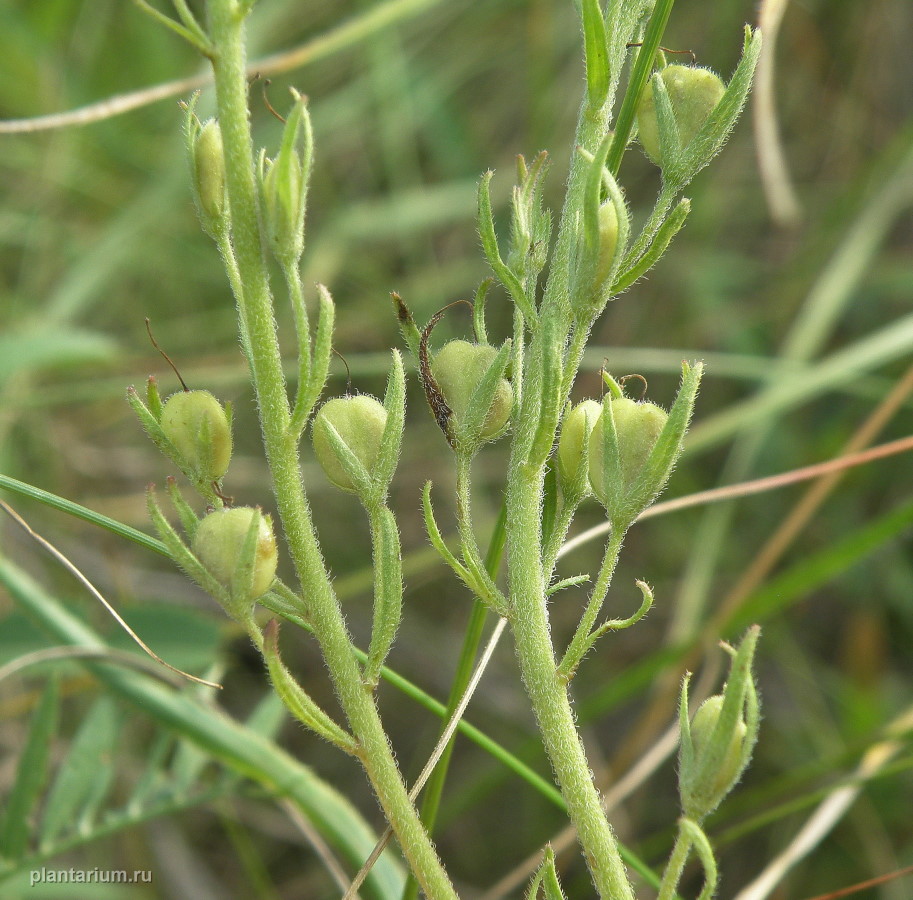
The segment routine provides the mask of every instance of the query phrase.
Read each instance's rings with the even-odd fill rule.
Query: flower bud
[[[222,138],[219,126],[215,119],[209,119],[202,127],[193,145],[193,171],[200,216],[207,230],[212,231],[224,216],[227,202],[225,164]]]
[[[658,73],[664,83],[678,129],[680,145],[683,149],[689,144],[708,118],[722,97],[725,90],[723,82],[714,72],[705,68],[677,65],[668,65]],[[652,80],[644,90],[639,102],[637,112],[638,138],[647,156],[657,165],[662,166],[658,121]]]
[[[173,445],[189,470],[203,481],[218,481],[227,472],[232,452],[232,436],[228,417],[224,408],[210,392],[203,390],[192,390],[174,394],[164,404],[160,424],[164,433]]]
[[[431,365],[431,372],[458,425],[465,420],[473,394],[498,354],[496,347],[471,343],[463,340],[453,340],[445,345],[435,356]],[[513,403],[512,387],[506,378],[500,378],[479,434],[482,440],[490,440],[500,435],[509,421]]]
[[[213,577],[226,589],[231,590],[240,566],[244,564],[243,552],[254,515],[260,516],[252,562],[252,575],[248,600],[255,600],[267,591],[275,578],[278,558],[278,551],[270,518],[252,507],[235,507],[212,512],[199,523],[192,542],[192,551]]]
[[[558,446],[557,455],[559,470],[564,484],[569,487],[575,484],[579,476],[579,470],[586,460],[586,453],[591,433],[602,412],[602,405],[594,399],[587,399],[576,405],[567,415],[562,426]]]
[[[617,212],[614,204],[610,198],[600,205],[598,212],[599,236],[599,245],[594,282],[597,288],[602,286],[611,271],[618,242],[619,226]]]
[[[610,497],[609,493],[623,493],[629,490],[636,481],[648,458],[668,418],[667,412],[650,402],[636,402],[628,398],[607,397],[603,405],[603,411],[591,433],[589,441],[589,477],[594,493],[603,503],[620,502],[623,497]],[[605,438],[603,431],[607,412],[613,417],[617,439],[621,485],[605,484],[604,459]]]
[[[347,492],[356,493],[357,489],[341,458],[330,431],[330,425],[336,431],[343,442],[370,476],[377,460],[387,420],[387,411],[377,399],[368,395],[356,395],[331,399],[320,409],[315,418],[312,430],[312,438],[315,455],[327,477],[334,485]]]

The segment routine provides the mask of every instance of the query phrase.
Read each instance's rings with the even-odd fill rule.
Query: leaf
[[[599,0],[582,0],[582,15],[584,39],[588,102],[591,109],[600,109],[605,102],[608,94],[609,84],[608,50],[606,28]]]
[[[113,700],[106,695],[95,702],[85,717],[59,770],[50,791],[40,828],[40,842],[43,847],[52,844],[65,832],[79,828],[84,822],[90,822],[96,809],[107,793],[113,773],[113,755],[120,717]]]
[[[398,464],[402,441],[405,418],[405,377],[401,355],[398,351],[392,350],[393,362],[384,399],[384,407],[387,413],[387,419],[383,432],[377,457],[373,469],[373,477],[375,484],[375,501],[379,503],[386,494]]]
[[[544,900],[565,900],[557,875],[554,852],[549,844],[545,849],[543,861],[530,886],[527,896],[527,900],[539,900],[540,886],[544,895]]]
[[[25,745],[20,757],[11,791],[6,803],[6,809],[0,834],[0,856],[12,859],[18,858],[24,852],[31,829],[29,819],[46,781],[48,773],[48,762],[53,739],[57,729],[59,714],[59,695],[57,679],[52,677],[48,682],[33,715]]]
[[[538,316],[532,302],[516,275],[502,260],[496,237],[490,194],[490,182],[494,173],[488,170],[479,182],[478,199],[478,226],[484,252],[495,274],[520,309],[526,319],[533,327],[538,324]]]
[[[793,605],[809,593],[863,560],[882,546],[913,526],[913,502],[907,502],[866,524],[850,531],[822,551],[806,556],[757,591],[722,625],[721,630],[730,631],[738,630],[753,622],[760,622]]]
[[[278,646],[279,622],[274,619],[269,623],[264,631],[264,639],[263,652],[273,686],[283,703],[296,719],[321,737],[339,747],[348,753],[354,754],[357,746],[355,739],[341,727],[314,701],[294,678],[281,659]]]
[[[383,507],[377,516],[372,516],[372,535],[374,546],[375,586],[374,609],[368,660],[364,672],[365,682],[370,685],[376,685],[383,664],[393,645],[402,616],[403,581],[400,539],[396,520],[390,509]]]

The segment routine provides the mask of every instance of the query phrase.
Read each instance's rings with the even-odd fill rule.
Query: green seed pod
[[[680,144],[683,149],[690,143],[721,99],[725,89],[723,82],[714,72],[705,68],[677,65],[668,65],[659,72],[664,83],[678,128]],[[637,112],[638,138],[647,156],[657,165],[662,166],[658,122],[652,81],[646,87],[639,101]]]
[[[585,463],[588,444],[592,431],[602,412],[602,405],[594,399],[587,399],[576,405],[567,415],[562,426],[558,446],[557,454],[559,470],[563,483],[568,486],[575,484],[580,474],[580,466]]]
[[[679,774],[679,788],[684,814],[698,821],[717,808],[739,779],[747,761],[746,744],[748,737],[748,726],[743,715],[739,716],[728,733],[715,734],[723,708],[724,695],[718,694],[703,702],[691,721],[689,735],[683,738],[690,743],[690,753],[682,757]]]
[[[164,433],[174,446],[188,469],[204,482],[218,481],[227,471],[232,453],[232,438],[229,419],[224,408],[210,392],[203,390],[192,390],[173,394],[164,405],[160,424]]]
[[[463,340],[455,340],[446,344],[435,356],[431,365],[431,372],[458,425],[465,420],[473,394],[498,354],[496,347],[471,343]],[[495,389],[493,397],[479,434],[482,440],[494,439],[502,433],[509,420],[513,404],[513,390],[507,378],[501,378]]]
[[[212,512],[199,523],[192,542],[192,551],[213,577],[226,589],[231,590],[241,564],[244,547],[254,515],[259,511],[250,507],[236,507]],[[252,577],[249,596],[245,599],[252,601],[263,595],[270,587],[275,577],[278,558],[278,549],[269,516],[261,514],[252,563]]]
[[[301,230],[303,222],[303,201],[301,183],[302,176],[300,158],[295,154],[291,153],[267,163],[268,168],[263,179],[263,207],[266,232],[270,246],[278,259],[293,260],[299,257],[303,248]]]
[[[702,788],[708,796],[721,798],[727,794],[738,778],[742,769],[742,748],[748,730],[744,718],[740,718],[728,739],[728,745],[721,763],[714,773],[711,781]],[[696,712],[691,724],[691,737],[694,750],[695,759],[699,761],[710,745],[721,711],[724,699],[722,695],[715,695],[704,701]]]
[[[668,418],[667,412],[650,402],[636,402],[628,398],[607,397],[603,406],[603,411],[590,436],[589,451],[589,477],[594,493],[604,503],[619,503],[623,497],[609,497],[610,492],[615,494],[627,492],[635,482],[650,454]],[[618,447],[621,486],[605,485],[604,480],[603,450],[605,442],[603,431],[606,413],[610,410],[614,420]]]
[[[614,203],[609,199],[601,204],[598,211],[599,231],[599,246],[594,284],[597,288],[601,287],[610,273],[614,259],[618,242],[619,226],[617,213]]]
[[[357,488],[345,466],[329,430],[330,425],[370,476],[378,458],[387,421],[387,411],[377,399],[368,395],[357,395],[331,399],[317,412],[312,429],[312,439],[315,454],[328,479],[339,488],[350,493],[357,493]]]
[[[200,215],[205,226],[210,230],[224,217],[227,203],[225,164],[222,138],[219,126],[215,119],[209,119],[202,127],[193,147],[193,171]]]

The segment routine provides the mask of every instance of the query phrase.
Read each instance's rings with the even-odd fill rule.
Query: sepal
[[[705,701],[691,720],[688,714],[688,677],[683,684],[679,713],[681,734],[679,769],[679,788],[683,812],[686,816],[699,822],[717,807],[739,780],[751,757],[759,729],[759,704],[751,669],[760,629],[755,625],[746,634],[737,651],[731,651],[733,656],[729,678],[723,692]]]
[[[279,627],[277,620],[272,619],[264,629],[262,651],[274,689],[285,706],[295,718],[318,735],[351,755],[357,755],[358,744],[354,737],[337,724],[306,692],[293,677],[281,659],[278,646]]]
[[[279,151],[274,160],[264,159],[260,179],[261,199],[267,242],[277,260],[284,266],[295,266],[303,253],[307,195],[313,160],[313,133],[305,98],[292,88],[293,106],[285,123]]]

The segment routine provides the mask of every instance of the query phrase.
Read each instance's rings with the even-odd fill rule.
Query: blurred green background
[[[913,361],[913,52],[913,5],[903,0],[787,2],[772,73],[783,147],[801,213],[792,224],[775,221],[761,188],[752,104],[721,157],[690,186],[693,215],[654,274],[611,304],[596,330],[575,397],[597,396],[603,359],[614,374],[641,373],[658,403],[671,401],[681,358],[705,358],[707,374],[690,443],[668,491],[670,497],[807,465],[837,455]],[[750,620],[765,625],[757,666],[765,713],[757,755],[744,783],[708,826],[720,849],[723,897],[731,897],[795,836],[825,789],[851,773],[862,755],[913,702],[913,578],[909,528],[913,495],[909,457],[900,455],[852,471],[789,541],[735,620],[714,617],[766,541],[780,528],[806,488],[798,487],[655,519],[632,531],[609,602],[612,615],[626,615],[635,605],[635,576],[653,584],[658,602],[646,622],[599,645],[575,682],[581,725],[599,777],[620,777],[674,718],[674,689],[684,664],[702,670],[718,635],[733,640]],[[144,316],[191,386],[206,388],[236,404],[236,451],[226,488],[239,502],[272,505],[231,300],[216,252],[199,230],[190,199],[176,97],[85,126],[0,136],[0,471],[148,531],[143,489],[171,473],[132,418],[123,391],[154,373],[166,392],[179,386],[146,337]],[[516,153],[551,152],[548,198],[559,207],[582,80],[576,13],[570,0],[418,0],[392,3],[260,0],[251,22],[252,59],[313,42],[315,59],[272,78],[268,97],[281,110],[288,84],[309,95],[317,143],[303,281],[327,283],[337,302],[337,343],[356,391],[382,393],[391,347],[400,344],[388,292],[398,290],[422,323],[450,301],[469,297],[487,272],[474,225],[476,179],[491,167],[503,226]],[[0,6],[0,118],[11,119],[58,112],[203,71],[192,50],[123,0],[8,0]],[[199,878],[192,897],[338,897],[320,862],[265,800],[241,797],[231,808],[199,810],[94,844],[65,860],[69,866],[130,857],[162,875],[129,897],[191,897],[164,874],[175,859]],[[163,657],[201,672],[216,654],[224,665],[224,706],[243,716],[267,688],[258,660],[211,602],[159,557],[25,499],[5,495],[32,525],[73,559]],[[432,478],[440,521],[452,523],[453,462],[412,377],[406,444],[392,493],[407,556],[406,617],[390,664],[436,696],[447,696],[471,600],[427,548],[420,513],[420,485]],[[481,893],[564,826],[562,813],[473,745],[459,742],[444,800],[439,846],[460,889],[470,898]],[[774,896],[805,898],[913,864],[910,724],[889,770],[865,785],[859,800]],[[326,484],[305,443],[302,459],[321,538],[355,634],[364,640],[370,617],[369,540],[359,505]],[[727,75],[737,59],[743,23],[756,21],[754,2],[678,0],[664,43]],[[547,775],[509,644],[505,639],[469,711],[471,721]],[[632,794],[615,817],[620,837],[654,866],[662,864],[677,811],[672,760]],[[432,747],[439,723],[387,685],[381,703],[402,767],[414,778]],[[78,587],[8,520],[0,524],[3,549],[109,636],[116,630]],[[289,726],[282,740],[380,825],[374,803],[354,765],[310,735]],[[34,682],[10,681],[0,691],[3,784],[11,778]],[[476,522],[484,545],[500,504],[505,443],[487,448],[475,465]],[[658,185],[658,171],[632,146],[620,174],[636,222],[644,220]],[[333,703],[315,645],[287,634],[287,661],[320,700]],[[1,658],[11,659],[37,641],[2,594]],[[120,777],[129,783],[132,759],[153,727],[139,715],[121,735]],[[251,92],[255,139],[273,151],[280,133],[255,83]],[[555,634],[568,638],[583,595],[575,588],[554,601]],[[912,402],[905,396],[874,442],[909,434]],[[591,896],[583,866],[570,856],[561,874],[570,898]],[[600,548],[591,543],[562,562],[564,574],[592,571]],[[75,720],[98,686],[73,678],[67,706]],[[457,307],[435,332],[438,339],[468,335],[468,317]],[[511,312],[498,291],[490,299],[490,330],[501,339]],[[902,900],[913,893],[909,877],[857,895]],[[291,315],[276,278],[279,318],[291,362]],[[322,38],[347,21],[366,26],[326,48]],[[346,392],[345,366],[336,360],[330,392]],[[598,507],[582,509],[575,531],[601,521]],[[380,7],[391,12],[384,28],[369,27]],[[704,649],[695,657],[680,648],[691,639]]]

